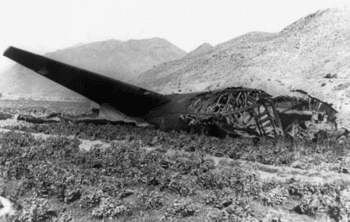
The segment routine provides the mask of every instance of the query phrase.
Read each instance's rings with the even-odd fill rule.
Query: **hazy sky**
[[[139,1],[133,0],[119,0],[109,1],[105,0],[89,1],[59,0],[55,1],[43,0],[0,0],[0,48],[1,54],[7,47],[11,45],[38,53],[45,53],[77,44],[110,39],[117,39],[122,40],[158,37],[164,38],[179,47],[188,52],[205,42],[216,45],[251,31],[277,32],[298,19],[318,10],[333,7],[341,7],[349,5],[348,0],[317,1],[305,0],[300,1],[284,0],[233,0],[229,1],[217,0],[158,0]],[[0,55],[0,70],[12,63],[6,58]]]

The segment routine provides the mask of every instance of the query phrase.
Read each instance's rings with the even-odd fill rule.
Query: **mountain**
[[[202,44],[198,47],[186,55],[184,58],[187,58],[197,56],[204,53],[208,52],[214,48],[213,46],[208,43],[204,43]]]
[[[134,84],[141,73],[159,64],[172,60],[178,59],[186,55],[186,52],[178,48],[166,40],[159,38],[153,38],[151,39],[120,41],[114,39],[110,40],[85,44],[79,44],[68,48],[45,54],[44,56],[75,66],[95,72],[123,81]],[[17,64],[10,68],[0,74],[2,80],[0,84],[1,92],[16,94],[36,96],[46,96],[59,98],[80,97],[79,95],[39,75]]]
[[[141,75],[145,87],[164,93],[190,92],[236,86],[252,87],[262,89],[273,95],[289,94],[291,89],[301,89],[320,99],[333,104],[336,109],[340,111],[339,119],[340,125],[347,125],[350,129],[350,15],[350,11],[344,7],[343,9],[329,9],[315,12],[293,23],[277,33],[254,32],[243,35],[221,44],[208,51],[193,57],[185,57],[159,65]]]

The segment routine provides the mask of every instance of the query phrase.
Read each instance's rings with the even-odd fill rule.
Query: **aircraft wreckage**
[[[234,137],[249,137],[253,138],[266,137],[274,138],[288,135],[292,136],[311,137],[321,130],[326,131],[337,129],[335,114],[338,112],[329,104],[309,95],[305,92],[300,90],[293,91],[298,96],[283,96],[273,97],[262,90],[238,87],[229,88],[207,92],[164,95],[144,89],[89,71],[66,64],[23,50],[10,46],[4,53],[5,56],[49,79],[70,89],[86,97],[100,105],[99,116],[96,120],[133,122],[139,125],[151,125],[162,130],[180,130],[199,133],[221,137],[229,136]],[[16,118],[32,122],[41,123],[60,120],[49,118],[41,118],[23,115]],[[72,121],[92,121],[86,119]]]

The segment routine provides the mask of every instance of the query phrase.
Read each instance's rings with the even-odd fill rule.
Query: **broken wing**
[[[74,91],[82,95],[99,104],[109,104],[127,115],[135,117],[142,117],[152,109],[169,101],[166,97],[160,94],[119,81],[90,71],[79,68],[42,56],[20,49],[13,47],[9,47],[4,53],[5,56],[34,71],[49,79]]]

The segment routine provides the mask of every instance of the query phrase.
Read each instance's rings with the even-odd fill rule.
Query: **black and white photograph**
[[[0,222],[231,222],[350,222],[350,2],[343,0],[326,1],[276,0],[114,0],[85,1],[79,0],[5,0],[0,3]]]

